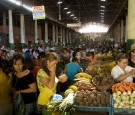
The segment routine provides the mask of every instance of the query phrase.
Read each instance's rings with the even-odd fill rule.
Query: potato
[[[82,100],[87,102],[89,100],[86,98],[82,98],[84,99]]]
[[[77,97],[83,98],[84,96],[81,94],[77,94]]]
[[[86,106],[89,106],[89,104],[90,103],[86,102]]]

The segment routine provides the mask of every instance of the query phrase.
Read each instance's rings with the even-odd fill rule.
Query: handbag
[[[23,101],[21,93],[19,93],[15,100],[15,111],[16,115],[24,115],[25,107],[25,105]]]

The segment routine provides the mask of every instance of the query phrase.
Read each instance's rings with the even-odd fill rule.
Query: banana
[[[68,88],[71,89],[75,92],[76,92],[78,88],[76,86],[72,85]]]
[[[65,97],[66,96],[70,93],[74,93],[74,90],[72,89],[67,89],[64,93]]]
[[[83,78],[92,79],[92,76],[86,73],[79,73],[75,75],[75,78]]]

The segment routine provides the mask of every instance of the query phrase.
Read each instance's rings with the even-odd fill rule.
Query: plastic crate
[[[113,115],[112,106],[112,98],[110,98],[109,101],[109,106],[107,107],[103,107],[89,106],[84,106],[74,105],[75,110],[78,111],[91,112],[109,112],[109,115]]]
[[[123,108],[113,108],[114,113],[118,114],[122,114],[123,115],[123,114],[130,115],[135,115],[135,109]]]
[[[125,108],[115,108],[113,107],[115,102],[112,98],[112,111],[115,115],[116,112],[116,114],[127,115],[135,115],[135,109]]]

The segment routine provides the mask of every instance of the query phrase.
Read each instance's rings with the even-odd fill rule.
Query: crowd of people
[[[46,48],[49,50],[42,49],[42,47],[34,48],[28,48],[26,47],[21,50],[12,50],[8,51],[5,49],[0,49],[0,115],[14,115],[19,112],[23,112],[24,115],[28,115],[41,114],[43,108],[50,100],[53,94],[58,93],[64,92],[68,87],[74,78],[75,74],[85,71],[86,67],[86,63],[94,62],[98,60],[95,54],[100,53],[107,53],[112,50],[101,48],[93,48],[95,47],[87,48],[66,48],[62,49],[54,48]],[[111,73],[114,78],[117,82],[122,82],[120,81],[126,80],[133,83],[133,76],[135,73],[135,69],[132,67],[135,67],[135,44],[133,44],[130,51],[128,53],[130,57],[128,59],[127,55],[121,54],[117,59],[117,66],[113,68]],[[21,97],[22,98],[24,105],[22,110],[16,109],[16,100]],[[129,64],[128,62],[129,59]]]

